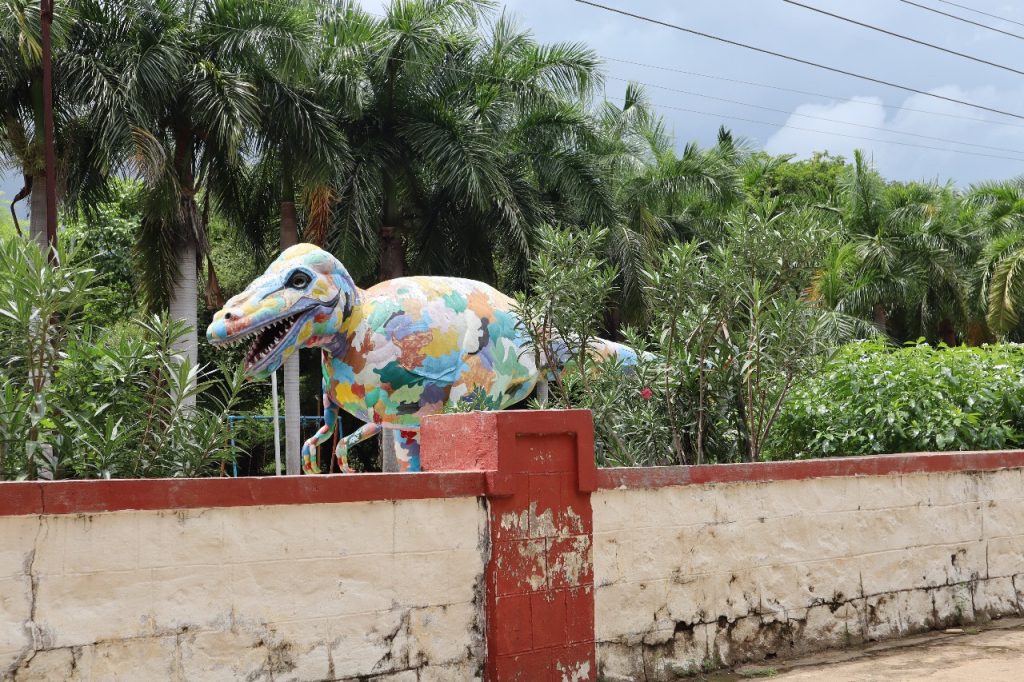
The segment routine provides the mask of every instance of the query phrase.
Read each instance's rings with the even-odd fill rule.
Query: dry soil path
[[[964,628],[879,644],[855,650],[828,653],[810,658],[781,662],[773,666],[747,666],[725,674],[711,676],[707,679],[717,681],[765,678],[790,682],[804,682],[826,680],[830,682],[903,682],[919,681],[940,682],[1018,682],[1024,679],[1024,620],[1015,619],[993,623],[984,629]]]

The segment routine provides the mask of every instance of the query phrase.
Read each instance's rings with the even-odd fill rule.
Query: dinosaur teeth
[[[254,337],[245,358],[246,366],[250,369],[260,364],[275,351],[279,349],[286,338],[295,327],[301,314],[301,311],[285,318],[273,321],[258,329],[239,336],[234,341],[239,342],[250,337]]]

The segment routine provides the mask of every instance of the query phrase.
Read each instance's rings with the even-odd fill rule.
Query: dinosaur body
[[[536,364],[511,299],[483,283],[462,279],[438,277],[406,277],[388,281],[364,291],[361,300],[345,320],[335,342],[324,347],[330,362],[324,365],[326,393],[335,404],[364,421],[405,428],[418,428],[420,416],[441,411],[444,407],[477,392],[484,394],[487,406],[499,410],[521,401],[530,394],[537,380]]]
[[[319,347],[323,350],[324,426],[303,445],[303,464],[307,473],[319,472],[315,447],[329,438],[337,426],[339,408],[367,424],[339,441],[337,456],[342,470],[347,470],[347,449],[386,428],[395,440],[397,457],[402,470],[419,470],[419,429],[421,417],[440,412],[447,406],[469,398],[486,409],[503,409],[522,401],[532,392],[540,376],[533,345],[517,315],[514,300],[482,282],[449,277],[409,277],[390,280],[365,290],[358,289],[341,263],[324,251],[306,243],[287,248],[265,273],[217,313],[208,330],[208,340],[219,346],[253,338],[245,369],[253,377],[269,376],[298,347]],[[631,348],[605,341],[596,352],[603,357],[614,356],[630,365],[637,359]]]

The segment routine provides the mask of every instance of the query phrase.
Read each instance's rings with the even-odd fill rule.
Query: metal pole
[[[233,466],[233,477],[238,477],[238,470],[236,449],[235,432],[234,426],[235,420],[235,415],[229,415],[228,419],[230,435],[230,445],[232,454]]]
[[[56,263],[57,228],[56,217],[56,164],[54,146],[52,59],[51,29],[53,17],[53,0],[41,0],[42,58],[43,84],[43,112],[46,183],[45,187],[46,201],[46,220],[47,252],[48,260],[52,263]]]
[[[276,370],[272,373],[271,381],[272,391],[272,407],[274,439],[274,449],[275,455],[276,475],[280,476],[282,472],[282,466],[280,440],[279,408],[278,405],[278,390],[277,373]]]

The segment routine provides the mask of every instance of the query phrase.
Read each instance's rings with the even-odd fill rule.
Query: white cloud
[[[781,128],[767,140],[764,148],[772,154],[795,153],[802,157],[823,149],[852,158],[853,149],[862,149],[873,157],[883,175],[895,179],[952,179],[960,186],[987,179],[1006,178],[1024,174],[1024,122],[915,94],[898,103],[900,110],[884,109],[879,97],[853,97],[846,101],[827,104],[803,104],[795,108],[785,123],[793,128]],[[1024,111],[1024,90],[1000,91],[988,86],[965,91],[955,86],[945,86],[931,91],[936,94],[1012,111]],[[893,141],[903,144],[888,144],[854,137]],[[974,147],[942,141],[952,140],[983,146]],[[990,157],[1019,157],[1019,161]],[[972,154],[954,153],[949,149],[957,149]],[[838,121],[832,122],[807,117],[816,117]],[[901,145],[919,145],[930,149]],[[899,133],[914,133],[916,137]],[[822,133],[795,128],[812,129]]]

